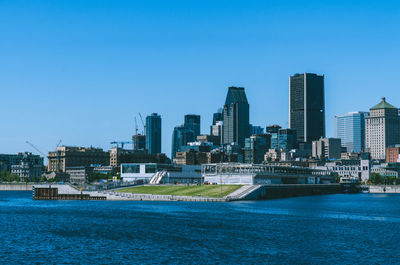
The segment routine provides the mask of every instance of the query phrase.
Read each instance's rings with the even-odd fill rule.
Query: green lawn
[[[222,185],[222,196],[221,195],[221,185],[203,185],[199,186],[195,185],[191,186],[175,185],[153,185],[151,186],[144,186],[125,188],[117,190],[115,191],[119,192],[123,192],[145,194],[167,195],[188,196],[196,196],[200,195],[201,197],[223,197],[231,193],[241,187],[243,185]]]

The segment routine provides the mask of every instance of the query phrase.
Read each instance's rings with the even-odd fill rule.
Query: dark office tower
[[[281,128],[281,126],[277,125],[270,125],[272,126],[267,126],[266,128],[267,134],[268,132],[271,136],[271,143],[270,147],[273,149],[278,149],[279,147],[279,131]]]
[[[217,112],[213,114],[213,121],[211,126],[210,127],[210,135],[212,135],[219,136],[221,139],[222,135],[222,131],[223,115],[222,113],[223,111],[221,107]]]
[[[146,150],[147,148],[149,154],[154,154],[161,153],[161,116],[156,113],[152,113],[151,115],[146,117]]]
[[[189,114],[184,116],[184,127],[188,130],[192,130],[194,134],[194,138],[196,139],[196,137],[200,135],[200,115]]]
[[[245,143],[245,138],[249,138],[249,106],[245,92],[244,87],[229,87],[227,95],[225,104],[223,110],[223,144],[230,144],[234,142],[238,143],[243,148]]]
[[[195,141],[196,137],[195,138],[193,130],[186,129],[184,125],[180,125],[175,127],[173,133],[172,140],[171,157],[174,158],[176,157],[176,152],[180,152],[181,151],[181,147],[186,145],[190,142],[191,142]]]
[[[223,111],[220,107],[217,112],[213,114],[213,121],[212,125],[216,125],[217,121],[221,121],[223,120],[223,116],[222,111]]]
[[[302,142],[310,143],[313,141],[318,140],[322,137],[325,137],[325,112],[324,89],[324,76],[310,73],[306,73],[302,74],[297,74],[290,76],[289,83],[289,128],[297,130],[297,138],[299,143]]]
[[[146,139],[145,135],[137,134],[132,136],[133,144],[133,149],[136,150],[144,150],[146,147]]]

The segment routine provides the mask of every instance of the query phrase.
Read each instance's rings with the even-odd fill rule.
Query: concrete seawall
[[[342,192],[340,184],[278,184],[274,185],[264,185],[244,198],[244,200],[256,200],[282,198],[304,196],[316,195],[331,194],[336,194]]]
[[[400,185],[364,185],[361,187],[366,188],[368,188],[369,189],[369,193],[400,193]]]
[[[0,184],[0,191],[30,191],[32,190],[33,184]]]

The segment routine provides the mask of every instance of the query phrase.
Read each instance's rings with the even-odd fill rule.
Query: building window
[[[145,173],[156,173],[157,169],[157,166],[155,165],[146,165],[145,169]]]
[[[140,165],[135,165],[123,164],[122,167],[122,173],[140,173]]]

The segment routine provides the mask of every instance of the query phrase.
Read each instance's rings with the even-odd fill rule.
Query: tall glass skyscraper
[[[184,146],[191,142],[195,141],[195,137],[194,132],[195,131],[187,129],[184,125],[180,125],[175,127],[173,133],[172,140],[171,157],[174,158],[176,157],[176,152],[179,152],[182,146]]]
[[[249,106],[245,92],[244,87],[229,87],[225,103],[223,110],[223,144],[230,144],[234,142],[238,144],[243,148],[245,144],[245,138],[249,138]]]
[[[200,115],[188,114],[184,116],[184,127],[189,130],[192,130],[194,134],[194,138],[196,139],[196,137],[200,135]]]
[[[270,125],[272,126],[267,126],[266,129],[267,133],[271,134],[271,144],[270,148],[275,149],[279,149],[279,139],[278,134],[279,136],[279,131],[281,128],[281,126],[277,125]]]
[[[289,128],[297,130],[297,134],[298,142],[310,143],[313,141],[318,140],[322,137],[325,137],[325,111],[324,88],[324,76],[311,73],[305,73],[301,74],[296,74],[289,77]]]
[[[347,114],[335,116],[335,138],[341,139],[342,146],[347,148],[347,152],[354,152],[358,153],[362,152],[365,148],[365,118],[370,114],[367,112],[362,112],[351,112]]]
[[[146,150],[147,148],[149,154],[154,154],[161,153],[161,116],[156,113],[152,113],[151,115],[146,117]]]

